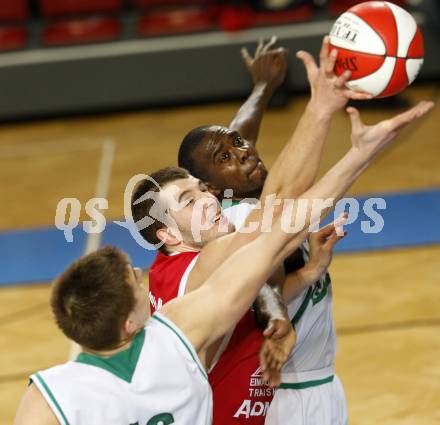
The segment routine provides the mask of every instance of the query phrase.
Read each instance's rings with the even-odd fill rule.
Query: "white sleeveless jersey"
[[[297,339],[295,346],[287,362],[282,369],[282,384],[299,384],[290,387],[303,388],[308,385],[329,382],[333,379],[335,358],[337,345],[336,334],[333,317],[332,294],[332,289],[330,276],[327,272],[314,284],[300,293],[288,303],[288,314],[296,331]],[[305,262],[308,262],[308,243],[304,242],[301,248]]]
[[[167,425],[171,424],[184,425],[210,425],[212,421],[212,395],[205,371],[194,349],[185,336],[173,323],[157,312],[150,320],[142,332],[137,335],[129,348],[108,358],[82,353],[73,361],[33,374],[30,379],[38,387],[61,425]]]
[[[333,319],[332,290],[330,277],[328,273],[320,278],[316,283],[288,302],[288,314],[296,331],[297,341],[289,359],[282,369],[281,384],[292,384],[285,387],[294,388],[302,388],[332,381],[334,372],[334,362],[337,344],[335,328]],[[243,224],[247,216],[255,206],[247,203],[241,203],[225,209],[224,213],[238,230]],[[308,262],[308,244],[306,240],[301,247],[303,254],[304,261]]]

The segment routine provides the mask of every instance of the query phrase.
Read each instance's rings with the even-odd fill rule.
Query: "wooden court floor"
[[[406,249],[337,255],[331,267],[335,297],[335,318],[339,336],[337,368],[347,394],[351,424],[382,424],[429,425],[440,424],[440,245]],[[117,144],[109,187],[107,219],[123,216],[123,192],[127,182],[132,175],[175,163],[179,141],[189,128],[204,124],[228,124],[238,107],[238,103],[218,104],[112,115],[7,125],[0,127],[0,230],[4,230],[53,225],[57,202],[63,197],[77,197],[83,204],[95,194],[103,140],[111,139]],[[32,372],[67,360],[69,343],[54,326],[48,304],[50,288],[46,282],[37,285],[0,288],[0,425],[11,423],[19,400],[27,384],[27,376]],[[403,134],[395,144],[384,152],[353,187],[350,193],[360,194],[440,187],[440,104],[431,115]],[[259,144],[261,154],[269,167],[293,129],[305,105],[306,97],[299,97],[291,100],[287,108],[268,110],[263,123]],[[349,120],[342,112],[335,117],[322,160],[322,170],[327,169],[349,146]],[[419,99],[434,99],[440,103],[438,84],[430,83],[406,90],[405,97],[412,103]],[[372,123],[390,116],[399,111],[376,108],[361,112],[366,122]]]

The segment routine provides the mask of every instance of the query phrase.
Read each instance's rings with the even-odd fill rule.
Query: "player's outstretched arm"
[[[369,165],[377,154],[387,145],[394,140],[403,128],[425,115],[434,107],[434,103],[429,101],[421,101],[417,105],[405,112],[398,115],[391,119],[385,120],[371,126],[365,125],[361,120],[359,112],[354,108],[346,108],[350,117],[352,129],[351,136],[352,147],[337,164],[330,169],[318,182],[298,198],[295,206],[292,210],[291,217],[298,218],[298,206],[303,200],[307,207],[303,213],[305,217],[304,227],[317,223],[322,220],[347,191],[357,178]],[[312,206],[314,200],[331,200],[321,209],[321,213],[317,217],[313,212]],[[287,244],[281,255],[283,259],[293,250],[291,246],[297,244],[294,237]]]
[[[239,132],[242,137],[254,145],[257,141],[260,127],[264,112],[275,90],[281,85],[285,78],[287,67],[287,50],[281,47],[274,48],[277,40],[274,35],[270,41],[265,44],[261,40],[258,46],[253,57],[251,57],[247,49],[243,48],[241,51],[242,58],[252,78],[254,85],[251,95],[241,107],[230,124],[230,128]]]
[[[26,390],[19,405],[13,425],[58,425],[59,423],[56,417],[41,393],[33,383]]]
[[[329,198],[333,199],[332,205],[322,209],[321,220],[325,216],[367,166],[379,151],[397,136],[401,129],[420,118],[430,111],[434,106],[433,102],[422,101],[411,109],[392,118],[371,126],[363,124],[358,111],[354,108],[347,108],[352,124],[352,147],[342,159],[320,180],[311,188],[296,198],[295,207],[292,212],[296,214],[299,200],[325,200]],[[247,218],[245,228],[254,227],[253,231],[246,233],[240,231],[218,239],[210,243],[202,249],[199,259],[190,276],[193,287],[197,287],[196,283],[205,281],[215,269],[219,267],[224,261],[224,252],[231,254],[260,234],[263,221],[263,210],[254,209]],[[282,213],[282,206],[280,206],[276,215]],[[312,206],[311,201],[308,208]],[[311,211],[306,211],[306,215]]]
[[[408,111],[393,118],[372,126],[367,126],[362,123],[358,111],[353,108],[348,108],[352,124],[352,147],[337,164],[330,169],[319,181],[301,196],[306,206],[302,226],[294,231],[285,231],[285,217],[281,214],[276,217],[270,232],[260,232],[256,238],[233,253],[210,276],[202,287],[181,298],[169,303],[161,310],[183,330],[197,350],[203,350],[225,333],[236,323],[252,303],[263,284],[274,270],[292,252],[297,249],[307,235],[309,226],[314,220],[323,218],[344,194],[357,178],[367,167],[380,150],[393,140],[402,128],[429,112],[435,105],[431,102],[421,102]],[[328,204],[323,208],[319,217],[312,216],[312,204],[315,199],[333,199],[332,204]],[[298,201],[291,210],[291,215],[288,219],[287,227],[298,217],[298,205],[302,205]]]
[[[337,164],[330,169],[319,181],[301,196],[307,208],[303,212],[304,220],[301,227],[293,231],[286,231],[283,214],[277,216],[270,232],[260,232],[256,238],[233,253],[212,273],[203,286],[180,299],[174,300],[166,305],[162,311],[182,329],[197,350],[203,350],[229,330],[240,318],[252,303],[263,284],[271,274],[291,252],[297,249],[307,234],[309,225],[316,219],[322,219],[366,168],[381,149],[394,139],[403,127],[426,114],[433,106],[433,102],[421,102],[408,111],[393,118],[372,126],[367,126],[362,123],[358,111],[353,108],[348,108],[352,124],[352,147]],[[315,199],[332,199],[332,203],[325,206],[318,217],[313,217],[311,207]],[[288,227],[298,216],[298,205],[303,205],[297,201],[287,222]]]
[[[290,221],[285,222],[282,214],[275,219],[270,236],[274,233],[288,235],[286,242],[279,255],[275,257],[274,264],[278,264],[299,246],[310,225],[322,220],[334,206],[337,201],[342,197],[358,177],[369,165],[377,154],[396,137],[403,128],[425,115],[434,107],[434,103],[429,101],[422,101],[407,111],[387,120],[382,121],[375,125],[365,125],[361,120],[359,112],[354,108],[346,108],[351,120],[352,129],[351,136],[352,147],[322,178],[296,200],[295,205],[291,210]],[[297,232],[283,232],[282,228],[286,229],[286,224],[295,223],[299,216],[300,211],[304,219],[302,223],[302,230]],[[315,200],[329,200],[333,201],[325,204],[316,217],[312,207]],[[301,207],[306,204],[306,208]]]
[[[273,270],[282,261],[274,262],[275,258],[280,258],[280,253],[285,244],[286,237],[280,231],[269,233],[262,233],[259,237],[242,247],[227,259],[207,280],[200,288],[182,297],[169,302],[160,311],[176,324],[186,335],[198,352],[203,351],[227,332],[232,326],[236,324],[250,306],[256,297],[258,292]]]
[[[329,53],[329,41],[327,36],[323,42],[320,55],[320,64],[318,68],[311,55],[305,52],[299,52],[298,57],[304,62],[311,87],[311,99],[292,136],[272,167],[265,182],[261,198],[262,208],[253,210],[246,219],[246,224],[262,221],[265,203],[268,195],[274,194],[277,199],[287,198],[295,198],[308,189],[315,179],[321,155],[323,143],[327,134],[332,114],[346,104],[350,98],[362,98],[367,96],[347,90],[345,84],[351,74],[348,72],[337,78],[333,71],[337,55]],[[201,285],[212,272],[224,261],[224,251],[231,253],[257,236],[258,231],[249,233],[236,233],[231,237],[220,238],[204,247],[188,281],[188,285],[195,288]]]

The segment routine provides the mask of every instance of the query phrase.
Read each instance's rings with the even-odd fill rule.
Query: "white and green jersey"
[[[205,371],[199,360],[196,352],[184,334],[170,321],[162,315],[155,313],[141,333],[137,335],[128,349],[109,357],[81,353],[76,360],[33,374],[30,379],[38,387],[61,425],[105,425],[109,424],[126,425],[210,425],[212,421],[212,395]]]
[[[332,290],[330,277],[328,272],[310,287],[288,302],[288,313],[296,332],[297,341],[287,363],[283,367],[281,377],[281,388],[296,388],[300,389],[333,381],[334,369],[334,362],[337,344],[335,328],[333,319]],[[234,205],[224,210],[224,213],[238,230],[243,224],[248,214],[255,208],[255,204],[241,203],[237,205],[234,201]],[[305,262],[308,262],[308,243],[304,242],[301,248]]]
[[[334,363],[337,345],[336,335],[333,317],[332,294],[332,289],[330,276],[327,272],[315,283],[290,301],[287,306],[289,316],[295,329],[297,338],[295,346],[287,362],[282,369],[281,388],[296,388],[300,389],[333,381],[334,369]],[[308,243],[304,242],[301,248],[305,262],[308,262]]]

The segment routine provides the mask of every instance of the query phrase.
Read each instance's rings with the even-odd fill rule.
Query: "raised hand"
[[[382,121],[374,125],[365,125],[361,120],[359,112],[356,108],[352,107],[347,108],[347,112],[350,117],[352,130],[351,135],[352,144],[354,148],[369,155],[373,155],[396,137],[404,127],[420,118],[426,114],[434,107],[434,103],[430,101],[420,101],[417,105],[405,112],[397,115],[393,118]]]
[[[285,78],[287,67],[287,50],[281,47],[275,48],[277,39],[274,35],[266,44],[261,40],[257,47],[254,57],[251,57],[247,49],[243,48],[241,51],[242,57],[255,85],[261,84],[265,84],[274,90],[281,85]]]
[[[339,77],[335,75],[334,71],[337,55],[337,49],[333,48],[330,52],[329,37],[325,36],[323,41],[320,53],[320,62],[318,67],[313,57],[310,53],[303,51],[299,51],[296,55],[304,64],[311,89],[311,100],[317,108],[328,114],[332,114],[345,106],[350,99],[371,99],[372,95],[351,90],[345,86],[346,82],[351,78],[351,72],[347,70]]]

